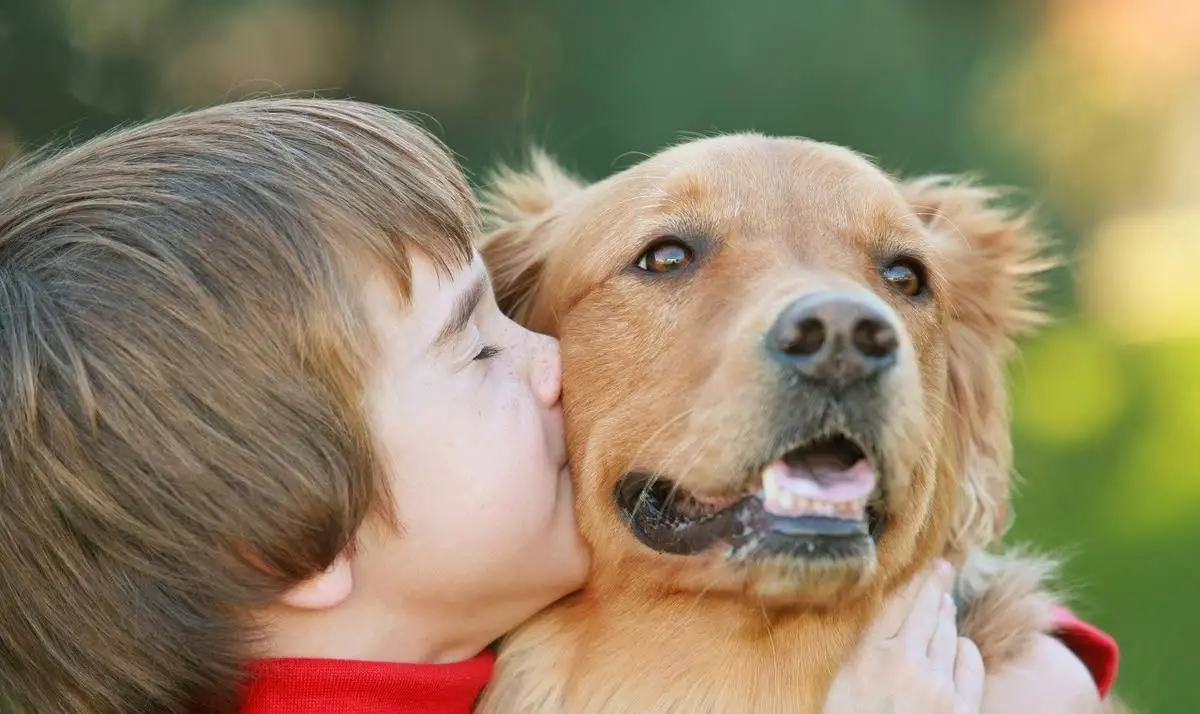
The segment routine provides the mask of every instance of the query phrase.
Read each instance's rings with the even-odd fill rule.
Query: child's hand
[[[979,714],[985,675],[979,651],[973,643],[957,636],[954,605],[947,593],[953,581],[953,571],[946,563],[940,563],[939,567],[917,577],[892,597],[864,635],[855,652],[834,680],[824,710],[826,714]]]

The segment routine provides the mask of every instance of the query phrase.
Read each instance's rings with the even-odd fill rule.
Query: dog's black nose
[[[850,293],[821,292],[808,295],[794,301],[779,316],[767,334],[768,349],[776,360],[810,378],[837,387],[845,387],[873,376],[895,364],[899,340],[897,328],[884,310],[867,299]]]

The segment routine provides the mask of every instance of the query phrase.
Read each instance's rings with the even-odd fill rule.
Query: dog
[[[503,310],[528,328],[560,338],[564,363],[564,404],[580,527],[594,555],[589,583],[514,632],[501,646],[495,678],[479,706],[487,714],[821,712],[830,682],[885,597],[940,554],[958,566],[961,633],[977,641],[989,672],[1020,656],[1049,625],[1056,598],[1044,583],[1052,562],[993,550],[1008,525],[1012,453],[1005,370],[1018,338],[1045,321],[1036,299],[1042,276],[1054,263],[1030,217],[1004,208],[1000,192],[954,176],[896,180],[850,149],[803,139],[735,133],[685,142],[589,186],[537,151],[528,170],[501,169],[481,195],[489,225],[479,244]]]

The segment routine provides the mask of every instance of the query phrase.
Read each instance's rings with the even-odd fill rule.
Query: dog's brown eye
[[[914,261],[907,259],[900,259],[885,266],[881,272],[882,277],[897,291],[907,296],[915,297],[925,292],[925,280],[922,266]]]
[[[652,246],[641,255],[637,263],[637,267],[644,271],[657,274],[665,274],[687,266],[693,258],[693,254],[690,248],[677,240],[665,240]]]

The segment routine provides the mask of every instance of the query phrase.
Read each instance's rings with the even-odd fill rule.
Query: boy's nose
[[[532,387],[538,400],[548,408],[552,407],[558,403],[561,396],[562,378],[562,363],[560,349],[558,341],[551,337],[536,334],[531,375]]]

